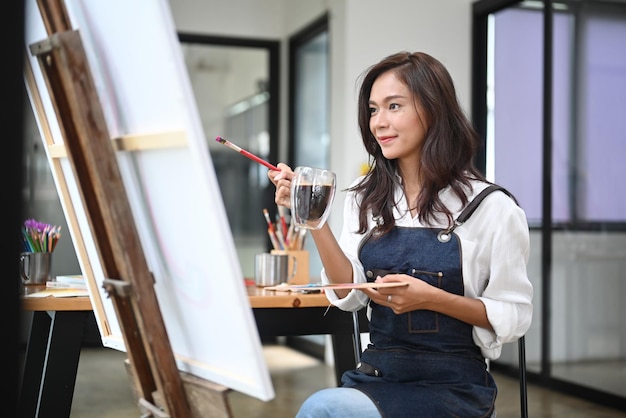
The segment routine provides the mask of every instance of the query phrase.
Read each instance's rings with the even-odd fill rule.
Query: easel
[[[49,38],[31,46],[31,53],[36,56],[43,72],[63,136],[66,149],[87,213],[89,223],[94,235],[101,263],[107,279],[104,285],[112,300],[123,333],[124,341],[129,358],[127,364],[139,405],[145,416],[182,418],[193,417],[232,417],[226,396],[229,389],[178,371],[154,288],[154,281],[141,246],[111,140],[79,33],[72,30],[68,13],[62,0],[38,0],[38,4]]]

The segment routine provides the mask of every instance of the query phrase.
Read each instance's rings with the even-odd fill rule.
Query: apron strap
[[[439,241],[444,243],[450,240],[452,232],[459,226],[466,222],[486,196],[495,191],[501,191],[508,195],[517,205],[518,203],[515,197],[506,189],[496,184],[491,184],[477,195],[466,207],[457,218],[452,226],[448,229],[442,230],[438,233],[437,238]]]
[[[515,198],[509,191],[502,187],[494,184],[489,186],[479,193],[468,205],[457,218],[456,222],[457,226],[463,224],[473,213],[485,197],[491,193],[498,190],[503,192],[506,194],[518,204],[517,200]]]

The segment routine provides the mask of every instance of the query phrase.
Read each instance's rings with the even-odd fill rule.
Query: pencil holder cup
[[[20,254],[20,261],[19,265],[21,278],[24,285],[45,285],[50,278],[52,259],[52,253],[48,252],[25,252]]]
[[[309,271],[309,251],[303,250],[272,250],[270,254],[284,254],[289,255],[289,271],[293,271],[293,277],[287,282],[290,284],[294,284],[298,285],[303,284],[307,284],[310,282]]]
[[[290,256],[286,254],[280,254],[262,253],[255,256],[255,279],[256,285],[261,287],[274,286],[284,283],[288,283],[294,276],[297,270],[297,264],[295,260],[290,269]]]

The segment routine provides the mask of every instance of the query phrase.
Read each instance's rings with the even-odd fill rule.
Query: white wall
[[[283,37],[285,32],[284,23],[284,16],[285,0],[232,0],[228,1],[206,0],[169,0],[172,14],[177,30],[187,32],[207,34],[216,36],[231,37],[278,39]]]

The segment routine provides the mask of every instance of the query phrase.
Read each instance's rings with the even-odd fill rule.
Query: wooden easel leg
[[[189,374],[181,372],[185,392],[191,408],[191,418],[233,418],[228,396],[230,389],[224,386],[216,384]],[[133,394],[143,414],[151,414],[156,418],[168,417],[161,414],[159,406],[163,400],[155,393],[155,402],[157,408],[150,404],[144,402],[140,399],[137,391],[133,387]],[[133,376],[133,369],[129,360],[125,360],[125,365],[127,373],[131,382],[135,380]]]
[[[38,4],[49,38],[30,46],[32,54],[37,56],[59,123],[70,162],[78,180],[82,201],[85,206],[103,270],[106,277],[128,284],[133,297],[125,297],[115,294],[112,298],[124,337],[125,347],[136,369],[135,380],[140,384],[143,398],[152,403],[153,393],[158,390],[164,398],[164,410],[174,418],[189,418],[190,410],[159,306],[154,287],[154,281],[145,257],[111,139],[102,107],[79,32],[72,30],[69,16],[62,0],[38,0]]]

